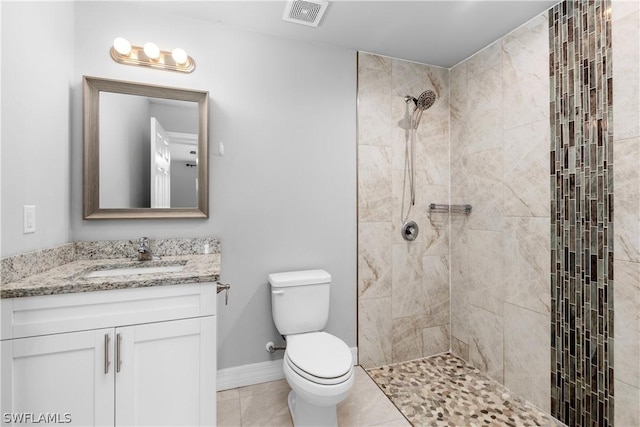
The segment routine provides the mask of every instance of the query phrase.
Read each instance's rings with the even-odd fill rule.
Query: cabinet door
[[[144,425],[148,426],[173,425],[193,426],[204,425],[216,425],[216,385],[215,316],[196,318],[116,328],[116,364],[120,364],[116,374],[116,426]]]
[[[93,425],[114,425],[113,405],[114,375],[113,362],[113,347],[114,329],[97,330],[10,340],[0,342],[0,351],[2,355],[2,424],[39,425],[55,423],[84,426]]]

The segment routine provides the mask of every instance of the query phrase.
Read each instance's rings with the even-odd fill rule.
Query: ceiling
[[[460,0],[439,1],[431,0],[398,1],[332,0],[318,28],[282,21],[286,1],[158,1],[144,2],[145,7],[155,7],[171,14],[207,21],[213,24],[231,27],[264,34],[315,43],[325,44],[449,68],[480,50],[556,4],[558,0],[512,0],[508,1]]]

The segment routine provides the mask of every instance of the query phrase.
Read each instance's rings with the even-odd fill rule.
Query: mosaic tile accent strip
[[[414,426],[478,426],[482,425],[503,426],[560,426],[561,424],[529,403],[514,396],[500,384],[483,376],[479,370],[449,353],[369,370],[368,373],[395,405]]]
[[[568,425],[613,425],[614,416],[613,361],[613,196],[613,182],[612,69],[610,0],[596,1],[563,1],[550,10],[549,23],[551,99],[550,104],[551,145],[550,175],[551,181],[551,414]]]

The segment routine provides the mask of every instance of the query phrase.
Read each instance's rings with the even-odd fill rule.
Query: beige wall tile
[[[467,199],[473,208],[472,214],[468,216],[468,225],[469,229],[500,231],[503,226],[504,216],[503,199],[503,152],[502,147],[467,155],[467,177],[466,181],[468,195]]]
[[[464,62],[468,65],[469,77],[478,76],[491,69],[502,65],[502,40],[498,40],[476,53]]]
[[[506,387],[545,411],[550,412],[550,327],[551,323],[550,316],[538,313],[509,304],[505,304],[504,317],[504,383]]]
[[[449,258],[447,254],[442,256],[423,256],[423,268],[424,274],[422,295],[425,301],[425,309],[424,314],[429,317],[429,323],[435,325],[449,325],[450,321],[450,296],[449,273]]]
[[[470,289],[470,267],[468,259],[468,237],[469,231],[466,225],[467,221],[466,216],[454,216],[451,222],[451,284],[451,335],[465,344],[468,342],[468,308]],[[468,360],[468,348],[467,346],[466,355],[465,360]]]
[[[449,70],[422,64],[361,54],[359,58],[359,97],[365,102],[360,126],[371,126],[368,130],[359,129],[358,173],[359,177],[359,296],[359,350],[361,362],[368,366],[377,366],[413,351],[407,349],[404,341],[391,333],[392,312],[400,316],[413,316],[409,328],[418,338],[415,353],[422,356],[422,328],[449,322],[449,292],[443,292],[443,284],[448,282],[448,262],[442,257],[449,254],[449,216],[429,215],[426,207],[429,202],[446,203],[449,199]],[[419,128],[414,132],[407,131],[407,116],[413,112],[414,104],[405,102],[405,96],[418,97],[424,90],[433,90],[437,96],[435,104],[423,113]],[[415,142],[415,175],[416,201],[409,214],[409,186],[405,170],[407,140]],[[405,219],[416,220],[421,231],[416,242],[407,243],[399,232]],[[383,142],[386,125],[390,126],[390,146]],[[424,271],[423,259],[426,255],[435,257],[426,261],[432,270]],[[390,224],[392,249],[388,252],[388,224]],[[374,222],[384,222],[385,225],[368,226]],[[385,321],[380,312],[390,314]],[[380,306],[384,302],[391,302],[385,307]],[[397,342],[400,348],[392,349]],[[370,143],[377,146],[362,146]],[[390,101],[390,110],[386,105]]]
[[[363,145],[377,145],[390,146],[392,142],[391,101],[391,75],[390,70],[367,68],[360,67],[358,75],[358,109],[357,113],[358,127],[358,144]]]
[[[392,357],[393,363],[396,363],[421,358],[423,353],[422,331],[427,325],[424,316],[416,315],[418,316],[402,317],[393,319],[393,327],[392,338],[393,342]]]
[[[526,308],[545,315],[550,314],[550,241],[549,232],[550,222],[549,218],[505,217],[505,228],[502,235],[504,255],[504,300],[515,305]]]
[[[614,258],[622,260],[640,262],[640,138],[635,137],[623,140],[616,140],[614,144],[614,182],[615,188],[614,207],[615,235]]]
[[[468,303],[501,316],[502,314],[505,289],[504,272],[503,274],[505,253],[503,248],[502,233],[482,230],[468,230],[468,245],[469,277],[467,282],[469,286],[468,292],[469,296]]]
[[[394,318],[404,317],[418,315],[423,313],[428,309],[426,303],[423,292],[424,271],[423,264],[424,247],[416,242],[404,242],[406,243],[394,244],[392,250],[393,267],[392,282],[392,312]]]
[[[632,13],[640,10],[640,3],[636,0],[612,0],[612,22],[616,23],[615,22],[622,18],[623,18]]]
[[[503,370],[504,366],[503,355],[503,317],[472,305],[469,305],[469,326],[470,330],[469,347],[469,359],[472,365],[491,378],[503,384],[504,384]]]
[[[391,178],[391,148],[365,145],[358,146],[358,217],[360,222],[372,222],[389,221],[391,218],[392,185]]]
[[[614,374],[616,378],[636,388],[640,388],[640,263],[614,260],[615,281],[614,286],[614,341],[615,345],[614,358]]]
[[[612,27],[612,42],[613,50],[612,67],[614,75],[613,94],[614,103],[613,108],[614,136],[616,140],[640,136],[640,87],[638,80],[640,73],[640,11],[636,10],[625,15],[624,3],[613,2],[613,17],[624,15],[615,21]]]
[[[366,368],[378,367],[392,362],[392,330],[391,297],[386,298],[368,299],[360,299],[358,303],[358,350],[359,364]]]
[[[359,71],[363,69],[370,69],[383,70],[389,73],[391,72],[391,63],[392,59],[388,57],[373,54],[364,52],[358,52],[358,67]]]
[[[358,296],[365,299],[370,298],[391,297],[391,255],[392,227],[390,222],[377,222],[373,223],[361,222],[358,227]]]
[[[461,126],[461,137],[467,147],[467,152],[473,153],[498,148],[502,146],[503,100],[502,69],[496,66],[480,74],[472,75],[472,67],[468,67],[469,73],[469,78],[467,82],[467,91],[466,96],[471,100],[468,104],[466,113],[457,124]]]
[[[451,352],[455,355],[459,357],[468,362],[469,360],[469,348],[468,344],[458,339],[452,335],[451,338]]]
[[[448,324],[445,325],[427,328],[423,329],[423,340],[422,338],[423,348],[422,353],[423,357],[427,357],[449,351],[450,349],[450,337]]]
[[[612,39],[613,53],[612,64],[613,75],[614,172],[615,197],[614,202],[614,270],[615,274],[614,293],[614,334],[615,424],[621,426],[640,426],[640,363],[638,357],[640,351],[640,177],[640,84],[640,2],[615,0],[612,3]]]
[[[549,187],[550,137],[548,120],[544,120],[527,124],[504,131],[504,147],[503,151],[504,165],[504,216],[526,216],[549,217]]]
[[[547,120],[549,116],[549,71],[548,60],[549,52],[548,29],[548,14],[543,13],[506,36],[503,42],[502,68],[503,72],[504,104],[503,114],[504,118],[504,130],[530,123]]]
[[[640,389],[629,385],[616,379],[614,383],[615,395],[615,426],[625,427],[640,426]]]

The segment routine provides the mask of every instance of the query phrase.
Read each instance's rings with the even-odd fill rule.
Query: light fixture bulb
[[[157,60],[160,56],[160,50],[158,46],[154,43],[150,42],[148,42],[144,44],[143,50],[146,56],[153,60]]]
[[[187,63],[188,57],[186,53],[183,49],[179,48],[176,48],[172,50],[172,57],[177,64],[182,65],[186,64]]]
[[[128,56],[131,52],[131,45],[129,41],[121,37],[119,37],[113,40],[113,47],[116,51],[118,53],[123,56]]]

